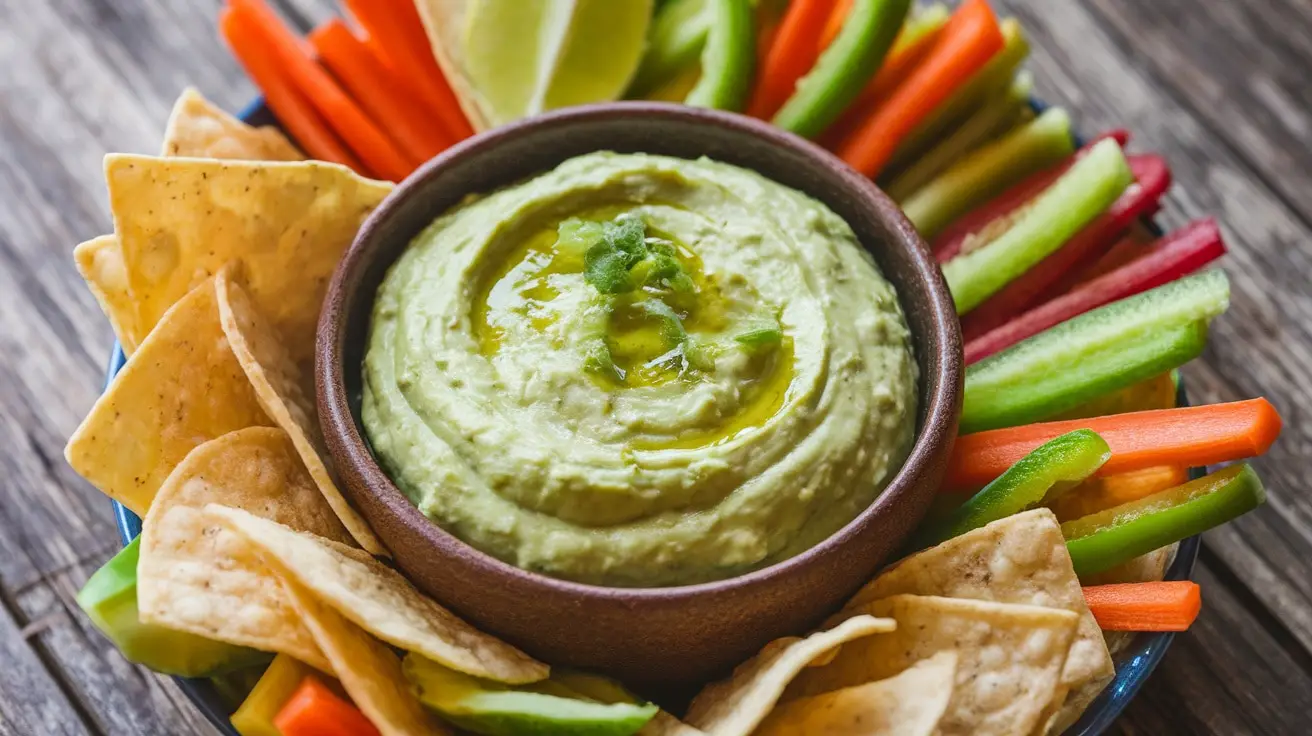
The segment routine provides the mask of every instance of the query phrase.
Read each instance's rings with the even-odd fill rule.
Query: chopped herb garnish
[[[733,339],[740,344],[750,347],[758,347],[778,344],[782,339],[782,331],[778,321],[773,315],[761,314],[744,321],[733,335]]]
[[[679,314],[672,307],[657,299],[647,299],[636,304],[636,306],[649,316],[656,318],[661,322],[662,334],[668,346],[676,347],[685,341],[688,336]]]

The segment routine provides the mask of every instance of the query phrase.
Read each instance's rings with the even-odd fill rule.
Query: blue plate
[[[1174,637],[1172,633],[1146,633],[1136,636],[1129,646],[1115,656],[1116,675],[1113,681],[1088,708],[1081,719],[1062,736],[1096,736],[1103,733],[1122,712],[1161,660]],[[230,701],[213,681],[205,679],[175,678],[181,689],[214,726],[225,736],[240,736],[230,724],[229,716],[238,704]],[[1168,581],[1189,579],[1198,554],[1201,538],[1196,535],[1181,542],[1175,557],[1165,576]],[[125,544],[141,532],[141,519],[116,501],[112,505],[121,540]],[[258,97],[240,115],[241,119],[253,125],[277,125],[277,120]],[[107,385],[124,365],[126,357],[116,342],[107,371]],[[1182,382],[1177,404],[1187,405],[1187,397]],[[1161,234],[1153,224],[1147,223],[1156,234]],[[1041,109],[1043,104],[1035,101],[1035,109]],[[1192,474],[1196,477],[1203,473],[1196,469]]]

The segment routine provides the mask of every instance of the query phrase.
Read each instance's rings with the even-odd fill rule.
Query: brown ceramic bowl
[[[730,669],[773,638],[802,633],[825,618],[873,574],[925,515],[942,475],[956,434],[962,394],[962,351],[959,325],[945,284],[924,243],[893,202],[865,178],[816,145],[747,117],[674,105],[643,102],[596,105],[551,113],[475,136],[433,159],[400,185],[365,224],[334,275],[318,327],[317,370],[318,403],[327,443],[348,495],[392,552],[399,568],[425,592],[477,626],[502,637],[547,662],[607,673],[641,689],[688,688]],[[798,556],[740,577],[691,586],[641,589],[600,587],[568,582],[521,570],[468,546],[423,516],[381,470],[364,439],[360,417],[361,365],[375,292],[389,267],[419,231],[469,193],[489,192],[551,168],[568,158],[599,150],[654,153],[686,158],[705,156],[753,170],[824,202],[847,221],[897,289],[912,331],[921,377],[917,438],[909,457],[882,494],[866,511],[823,543]]]

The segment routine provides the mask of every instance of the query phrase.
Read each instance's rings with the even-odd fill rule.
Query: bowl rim
[[[408,177],[369,215],[332,275],[318,324],[315,369],[321,425],[334,463],[340,468],[350,466],[363,478],[371,493],[386,495],[402,504],[402,525],[427,525],[442,554],[458,555],[479,574],[510,576],[538,589],[630,604],[676,604],[701,595],[728,593],[786,581],[789,575],[834,553],[861,533],[872,533],[871,524],[889,513],[897,504],[913,502],[916,478],[926,471],[944,444],[953,442],[963,394],[964,369],[960,328],[948,287],[923,240],[893,201],[870,180],[818,145],[764,122],[743,115],[662,102],[622,101],[563,108],[479,133],[447,149]],[[352,409],[345,385],[345,339],[350,313],[342,307],[342,296],[384,249],[368,244],[402,205],[454,161],[486,154],[509,138],[589,121],[638,116],[690,121],[757,137],[768,144],[815,160],[834,175],[844,189],[874,209],[890,234],[890,247],[907,249],[916,277],[906,284],[894,283],[905,312],[908,290],[924,290],[933,327],[932,334],[922,336],[934,355],[916,356],[924,369],[918,380],[923,400],[912,448],[878,497],[856,517],[819,543],[798,554],[765,567],[731,577],[687,585],[659,587],[613,587],[556,578],[507,563],[459,539],[426,516],[403,494],[373,455]],[[372,309],[374,296],[358,297],[354,309]],[[935,428],[952,427],[952,432],[931,431]],[[382,499],[391,509],[400,506]]]

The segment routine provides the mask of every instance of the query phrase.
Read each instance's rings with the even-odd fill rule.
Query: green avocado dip
[[[714,161],[603,152],[576,157],[528,181],[468,201],[445,213],[414,239],[378,289],[364,363],[363,422],[374,451],[386,470],[424,515],[469,544],[516,566],[559,578],[608,586],[672,586],[727,578],[796,555],[837,531],[875,500],[907,455],[914,435],[918,377],[908,328],[895,293],[843,220],[822,203],[747,170]]]

